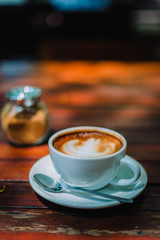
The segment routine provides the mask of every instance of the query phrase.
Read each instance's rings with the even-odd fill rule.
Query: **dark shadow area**
[[[147,61],[160,59],[160,21],[159,17],[160,11],[160,6],[159,1],[137,0],[130,1],[120,0],[86,1],[63,1],[45,0],[41,1],[31,0],[21,0],[17,1],[13,0],[0,2],[0,30],[1,34],[0,43],[0,50],[1,54],[0,59],[8,59],[49,60],[102,60]]]

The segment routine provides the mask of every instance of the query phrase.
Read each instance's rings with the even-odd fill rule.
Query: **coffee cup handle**
[[[125,157],[120,160],[120,166],[118,174],[117,175],[111,182],[112,185],[125,186],[129,185],[136,181],[140,174],[140,169],[139,164],[132,159],[133,158],[127,157]],[[134,176],[130,176],[130,170],[132,171],[132,175]],[[125,172],[121,170],[120,169],[123,169],[124,167],[125,171]],[[128,170],[128,172],[126,168],[127,166]]]

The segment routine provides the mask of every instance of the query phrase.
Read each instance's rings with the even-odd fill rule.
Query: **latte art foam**
[[[77,157],[85,157],[87,158],[100,157],[112,154],[116,152],[121,149],[122,145],[121,141],[117,138],[114,136],[99,132],[82,132],[76,133],[72,133],[64,135],[58,138],[53,142],[53,146],[59,151],[65,154]]]
[[[99,157],[111,154],[115,152],[116,151],[116,147],[114,143],[110,142],[105,144],[104,141],[99,140],[101,139],[90,138],[89,140],[83,141],[77,140],[79,139],[69,141],[64,144],[61,149],[63,150],[63,152],[69,155],[75,156],[78,157]],[[105,146],[102,145],[106,144],[105,145]]]

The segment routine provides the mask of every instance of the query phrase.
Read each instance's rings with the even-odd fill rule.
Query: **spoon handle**
[[[80,192],[84,192],[95,195],[95,196],[99,196],[101,197],[110,199],[115,200],[120,202],[131,203],[134,201],[131,199],[120,197],[113,195],[105,193],[98,192],[93,190],[90,190],[78,187],[72,187],[72,189],[73,189]]]

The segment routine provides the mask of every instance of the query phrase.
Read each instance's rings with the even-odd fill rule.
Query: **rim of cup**
[[[56,132],[50,137],[48,141],[49,149],[50,149],[63,157],[78,160],[96,160],[108,158],[116,156],[118,154],[119,154],[125,150],[127,146],[127,142],[124,136],[118,132],[111,129],[106,128],[102,127],[94,126],[77,126],[79,127],[74,127],[66,128],[62,130]],[[121,149],[114,153],[108,155],[97,157],[88,157],[78,156],[80,157],[64,154],[66,153],[63,153],[54,148],[53,144],[53,140],[59,136],[62,136],[68,133],[72,133],[79,130],[86,130],[88,129],[90,131],[94,131],[96,130],[103,133],[107,133],[111,135],[116,137],[117,138],[122,142],[122,146]]]

